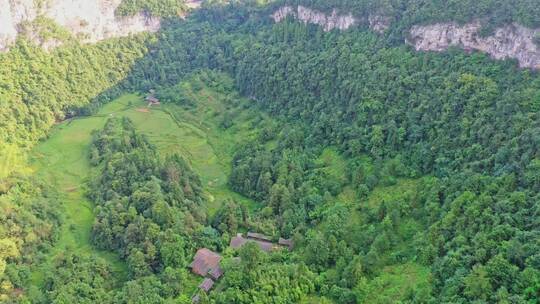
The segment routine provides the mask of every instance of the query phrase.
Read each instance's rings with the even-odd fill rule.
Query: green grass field
[[[68,121],[56,126],[50,134],[49,138],[38,145],[34,150],[31,156],[32,167],[36,174],[43,176],[52,185],[56,187],[65,206],[64,223],[62,227],[59,239],[49,256],[49,260],[38,267],[32,274],[32,282],[37,285],[41,285],[49,264],[57,254],[66,250],[91,253],[103,258],[110,262],[120,279],[124,277],[126,272],[124,264],[117,258],[115,254],[96,250],[90,243],[90,237],[91,229],[94,219],[92,203],[85,196],[85,183],[90,171],[90,166],[88,156],[88,149],[91,138],[91,131],[103,127],[106,116],[122,110],[117,107],[122,103],[112,103],[101,111],[99,116],[82,118]]]
[[[26,162],[27,161],[25,155],[16,145],[0,142],[0,180],[1,180],[7,177],[13,172],[28,173]],[[0,182],[0,190],[2,186]]]
[[[339,153],[335,147],[329,147],[324,149],[319,157],[315,162],[322,168],[318,169],[324,171],[333,179],[338,181],[342,184],[347,182],[346,172],[347,162],[345,158]]]
[[[368,281],[364,281],[360,283],[362,292],[362,302],[367,303],[380,304],[399,303],[401,299],[404,299],[408,293],[414,288],[426,288],[429,286],[430,274],[429,268],[413,263],[408,263],[404,264],[388,266],[384,268],[380,275],[373,279]]]
[[[232,199],[248,205],[250,209],[258,208],[256,203],[228,189],[227,184],[228,175],[231,171],[230,162],[236,143],[250,134],[249,114],[237,119],[238,123],[226,130],[219,129],[216,112],[223,111],[219,94],[209,90],[203,90],[193,98],[204,99],[197,108],[189,110],[173,105],[164,105],[148,108],[141,97],[133,94],[126,95],[106,105],[94,116],[77,118],[58,124],[52,131],[49,137],[38,145],[31,154],[31,166],[34,172],[43,177],[58,189],[65,208],[64,224],[58,241],[45,262],[32,271],[32,282],[39,287],[43,282],[44,276],[54,256],[65,250],[82,252],[96,255],[108,261],[116,273],[119,280],[125,279],[127,273],[125,264],[119,259],[115,253],[99,251],[92,246],[90,236],[94,219],[93,204],[85,197],[85,185],[92,170],[90,166],[88,154],[92,131],[103,127],[108,118],[123,116],[130,118],[138,130],[147,136],[151,142],[157,146],[161,154],[179,153],[185,157],[200,176],[208,199],[208,209],[211,214],[218,209],[223,200]]]
[[[256,135],[258,122],[269,118],[246,107],[247,100],[231,102],[231,97],[200,84],[198,90],[192,90],[187,84],[188,94],[196,106],[183,106],[171,104],[149,107],[140,96],[133,94],[126,95],[104,106],[95,116],[72,119],[57,125],[47,138],[36,147],[30,157],[32,170],[58,189],[65,208],[64,222],[58,242],[42,264],[33,270],[31,280],[37,286],[44,284],[44,278],[55,256],[66,250],[90,254],[104,259],[112,266],[119,284],[127,278],[127,267],[115,253],[97,250],[91,243],[91,231],[94,219],[93,204],[86,197],[85,185],[92,173],[88,155],[92,131],[102,128],[109,117],[129,117],[139,131],[149,138],[163,156],[172,153],[178,153],[185,157],[201,178],[205,191],[208,213],[213,214],[225,199],[233,199],[246,205],[251,211],[260,207],[257,203],[230,190],[226,184],[231,170],[231,162],[235,149],[242,143]],[[355,207],[360,203],[375,209],[383,201],[411,199],[419,180],[398,179],[393,186],[376,186],[365,202],[359,202],[353,187],[347,184],[347,161],[335,148],[325,148],[317,161],[319,168],[345,186],[335,200],[351,208],[351,225],[362,223],[362,216]],[[372,293],[365,298],[374,303],[385,303],[389,300],[402,299],[408,287],[425,284],[429,277],[429,270],[411,262],[387,266],[375,280],[370,281],[364,288]],[[196,290],[200,278],[190,274],[186,288],[188,295]],[[226,113],[233,113],[233,124],[225,129],[220,126]],[[301,303],[332,303],[327,298],[309,297]],[[403,223],[403,230],[416,223]],[[388,289],[389,284],[396,288]],[[366,160],[368,169],[372,168]]]
[[[411,200],[416,193],[416,191],[419,181],[418,179],[412,179],[400,178],[396,180],[396,185],[386,186],[378,186],[373,189],[369,196],[368,203],[369,208],[376,208],[384,201]]]

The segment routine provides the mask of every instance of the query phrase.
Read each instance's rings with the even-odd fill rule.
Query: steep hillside
[[[20,38],[9,51],[0,55],[0,247],[0,300],[12,303],[77,303],[132,304],[192,303],[192,296],[199,304],[304,303],[535,303],[540,297],[540,74],[532,69],[536,63],[537,0],[391,0],[293,0],[268,3],[263,1],[212,1],[186,18],[167,18],[158,32],[83,44],[68,37],[63,45],[48,51]],[[181,7],[180,1],[129,1],[116,14],[129,16],[142,10],[149,14],[175,15]],[[187,265],[209,252],[213,264],[222,256],[220,268],[203,280],[199,261],[191,274]],[[46,37],[61,38],[72,35],[46,16],[34,20],[48,29]],[[27,167],[22,151],[31,150],[32,169]]]
[[[536,29],[527,28],[518,24],[513,24],[495,29],[493,34],[485,37],[480,35],[481,25],[479,22],[474,22],[463,25],[459,25],[454,23],[439,23],[431,25],[419,26],[414,26],[410,31],[409,38],[405,41],[414,46],[416,50],[429,51],[444,51],[452,46],[456,46],[468,51],[477,50],[488,54],[495,59],[505,59],[509,58],[516,59],[521,67],[527,68],[540,69],[540,45],[537,40],[540,35],[540,28]]]
[[[155,49],[135,66],[128,80],[133,87],[148,88],[173,85],[184,76],[183,71],[201,67],[219,69],[233,75],[240,92],[280,121],[279,125],[266,127],[258,139],[238,148],[230,180],[233,189],[261,202],[265,208],[256,214],[264,224],[259,229],[267,234],[294,236],[300,247],[292,254],[318,275],[316,293],[341,303],[384,303],[401,301],[407,303],[465,303],[475,301],[533,301],[539,290],[536,283],[540,275],[535,251],[539,224],[535,218],[538,208],[538,118],[540,106],[540,81],[536,74],[509,61],[495,61],[480,53],[469,54],[457,49],[442,54],[417,51],[394,41],[391,24],[388,34],[381,35],[360,27],[351,27],[345,31],[326,31],[320,26],[308,26],[288,19],[276,24],[269,22],[269,11],[261,15],[251,14],[249,8],[231,7],[200,11],[190,23],[166,29]],[[237,292],[238,283],[233,276],[225,283],[229,292],[209,294],[220,304],[260,295],[251,284]],[[329,162],[325,150],[331,146],[338,147]],[[173,41],[190,41],[184,45]]]
[[[308,23],[319,25],[326,31],[334,29],[346,30],[354,26],[366,26],[379,33],[394,32],[399,29],[404,31],[404,36],[401,40],[413,46],[419,51],[444,51],[453,45],[468,51],[477,50],[488,54],[495,59],[516,59],[521,67],[527,68],[540,69],[540,28],[528,28],[517,23],[497,25],[499,23],[480,22],[486,17],[481,15],[467,23],[461,25],[455,22],[439,22],[431,19],[426,25],[413,23],[403,15],[397,16],[391,16],[388,11],[381,10],[368,12],[339,9],[339,5],[321,10],[301,5],[294,6],[284,5],[275,9],[271,16],[275,22],[280,22],[289,17]],[[485,35],[486,25],[491,27],[491,33]],[[531,23],[537,26],[537,21]]]
[[[52,20],[86,42],[94,42],[108,38],[125,36],[145,31],[157,31],[160,26],[160,19],[140,12],[132,16],[126,17],[117,17],[114,12],[123,0],[94,0],[90,1],[78,0],[53,0],[47,1],[25,0],[0,0],[0,23],[0,51],[8,49],[14,42],[23,24],[33,21],[38,16],[44,16]]]

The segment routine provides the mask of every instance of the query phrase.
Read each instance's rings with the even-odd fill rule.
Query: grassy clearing
[[[344,156],[334,147],[326,147],[322,152],[320,156],[315,161],[318,167],[316,170],[324,171],[329,177],[331,179],[338,181],[343,187],[340,193],[336,197],[336,201],[352,206],[357,203],[357,196],[355,191],[352,186],[351,186],[347,177],[347,170],[348,163]]]
[[[255,113],[239,108],[250,101],[242,100],[239,107],[232,104],[230,96],[217,92],[201,83],[198,83],[199,90],[193,90],[190,85],[186,85],[186,93],[196,106],[192,107],[184,107],[176,105],[167,105],[162,109],[169,113],[179,126],[182,126],[177,134],[181,144],[182,153],[189,159],[194,169],[199,175],[209,195],[209,211],[212,215],[225,199],[233,199],[248,206],[252,210],[258,207],[255,202],[230,190],[227,185],[228,176],[232,170],[231,165],[233,154],[238,145],[255,136],[256,129],[253,128]],[[234,124],[225,130],[220,125],[227,110],[237,113],[232,120]]]
[[[378,186],[373,189],[369,196],[368,203],[369,208],[376,208],[384,201],[388,202],[393,201],[397,201],[410,200],[414,198],[419,181],[419,179],[409,179],[401,178],[397,180],[396,185],[386,186]]]
[[[254,202],[228,189],[227,182],[234,144],[247,135],[249,123],[241,120],[239,124],[228,130],[220,130],[214,113],[223,110],[217,93],[203,89],[202,94],[213,95],[213,104],[205,102],[192,111],[173,105],[164,105],[160,107],[148,108],[141,97],[133,94],[125,95],[103,107],[99,113],[91,117],[78,118],[61,123],[54,128],[49,137],[35,148],[31,156],[31,166],[35,173],[43,177],[58,189],[65,207],[65,222],[61,230],[59,240],[44,262],[32,272],[32,281],[36,286],[41,286],[50,263],[56,255],[66,250],[90,253],[105,259],[113,266],[119,280],[125,279],[127,273],[125,264],[113,253],[95,250],[90,241],[91,228],[94,220],[93,205],[85,196],[85,184],[91,171],[88,154],[92,131],[103,127],[109,117],[125,116],[130,118],[139,131],[146,135],[162,154],[179,153],[188,159],[197,173],[201,176],[209,201],[208,209],[211,213],[218,209],[223,200],[231,198],[246,204],[252,209],[257,206]],[[239,132],[238,128],[247,132]]]
[[[124,279],[126,272],[126,266],[113,253],[96,250],[90,243],[90,235],[94,217],[92,204],[85,196],[85,183],[90,171],[90,166],[88,158],[88,148],[90,143],[92,130],[103,127],[106,116],[111,115],[117,111],[119,105],[124,105],[120,103],[113,103],[106,107],[95,117],[80,118],[62,123],[55,127],[47,140],[39,144],[34,150],[31,156],[31,166],[35,172],[56,187],[65,206],[64,222],[58,241],[45,262],[32,273],[32,282],[39,287],[43,282],[44,276],[54,256],[66,250],[90,253],[105,259],[111,264],[118,275],[118,279]]]
[[[318,159],[316,160],[316,164],[321,167],[317,170],[321,170],[328,174],[330,178],[338,181],[342,184],[346,184],[348,182],[346,173],[347,169],[347,160],[339,153],[335,147],[329,147],[324,149]]]
[[[404,264],[385,267],[379,276],[369,281],[365,281],[361,283],[361,288],[363,296],[363,303],[398,303],[405,298],[408,292],[415,288],[420,288],[424,289],[429,287],[430,273],[428,268],[415,263]]]
[[[365,214],[362,213],[358,207],[361,205],[364,209],[367,204],[367,209],[376,210],[384,202],[390,203],[411,201],[415,199],[417,189],[422,180],[423,179],[414,179],[398,178],[395,185],[387,186],[377,186],[370,192],[367,199],[363,201],[351,204],[351,220],[349,224],[351,226],[357,226],[362,225],[365,221]],[[415,222],[412,218],[404,218],[397,230],[400,236],[406,238],[411,237],[419,224]],[[346,188],[340,196],[345,197],[344,202],[349,202],[353,201],[354,190]],[[403,244],[402,246],[407,246],[407,244]]]

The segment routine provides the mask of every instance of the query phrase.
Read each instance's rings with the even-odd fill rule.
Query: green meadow
[[[89,162],[89,148],[93,131],[103,127],[109,117],[129,117],[138,130],[146,136],[158,149],[161,155],[179,153],[187,160],[200,177],[205,189],[208,213],[212,215],[226,199],[232,199],[244,204],[251,210],[259,208],[257,203],[230,190],[227,184],[232,158],[236,147],[256,135],[258,123],[270,119],[247,106],[248,100],[236,100],[232,97],[199,83],[196,90],[192,89],[193,80],[185,85],[185,95],[192,101],[191,105],[165,104],[149,107],[141,95],[127,94],[107,104],[94,116],[75,118],[58,124],[46,139],[35,148],[30,158],[33,172],[43,177],[58,189],[65,208],[64,221],[58,241],[43,263],[32,272],[33,285],[41,286],[44,282],[44,275],[56,255],[66,250],[82,252],[105,259],[112,266],[119,284],[127,278],[127,267],[114,252],[98,251],[91,243],[91,232],[94,219],[93,204],[86,198],[86,184],[93,170]],[[371,293],[364,297],[371,302],[378,303],[402,299],[406,291],[413,286],[428,284],[429,270],[415,263],[410,262],[385,267],[378,277],[366,284],[362,289]],[[350,226],[363,223],[363,216],[357,209],[358,200],[356,193],[345,174],[348,164],[346,159],[333,147],[325,148],[316,161],[318,168],[343,185],[343,191],[336,197],[336,201],[348,207],[351,212]],[[384,201],[411,200],[419,180],[398,178],[393,186],[376,186],[364,203],[374,209]],[[302,303],[333,303],[328,298],[312,296],[304,299]],[[187,286],[188,291],[195,291],[200,278],[190,274]],[[221,127],[226,113],[231,116],[232,124],[226,128]],[[404,235],[413,223],[405,222],[400,229]],[[366,169],[372,170],[370,160],[366,158]]]
[[[361,280],[359,283],[362,287],[363,294],[361,296],[363,303],[384,304],[385,303],[399,303],[400,299],[404,299],[413,288],[429,288],[430,272],[429,268],[413,263],[388,266],[383,269],[380,275],[371,280]]]
[[[42,285],[46,271],[56,255],[65,250],[75,251],[93,254],[107,260],[113,268],[119,281],[124,280],[127,273],[126,266],[115,253],[100,251],[92,246],[90,236],[94,219],[93,204],[86,197],[85,186],[92,171],[89,161],[89,148],[93,130],[102,128],[109,117],[130,117],[138,130],[147,136],[163,155],[178,153],[187,159],[193,168],[199,175],[204,185],[208,203],[207,209],[212,215],[224,200],[232,199],[245,204],[251,209],[257,208],[257,203],[230,190],[227,185],[228,174],[231,172],[230,163],[234,149],[240,140],[252,135],[251,118],[250,114],[240,114],[235,119],[235,124],[226,130],[219,128],[219,114],[225,110],[221,100],[221,94],[205,88],[192,95],[196,100],[196,106],[188,108],[170,104],[150,107],[146,104],[141,96],[133,94],[125,95],[105,105],[96,115],[71,119],[57,125],[46,140],[42,141],[33,151],[30,158],[32,170],[43,177],[58,190],[65,208],[64,221],[58,241],[43,263],[32,272],[32,282],[38,286]]]
[[[97,251],[90,242],[90,234],[94,219],[92,203],[85,197],[85,184],[90,173],[91,169],[88,157],[88,151],[92,130],[103,127],[107,117],[127,110],[121,100],[108,104],[96,117],[85,117],[71,120],[61,123],[54,128],[49,137],[35,148],[31,156],[32,169],[57,189],[64,206],[64,221],[58,241],[50,253],[48,258],[32,275],[33,284],[41,285],[48,266],[54,257],[59,253],[67,250],[91,253],[108,260],[121,279],[126,274],[125,265],[112,253]]]

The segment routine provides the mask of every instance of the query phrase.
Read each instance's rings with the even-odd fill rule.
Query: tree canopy
[[[540,79],[535,71],[519,69],[513,60],[495,61],[484,54],[451,49],[444,53],[419,53],[397,42],[411,24],[440,21],[468,22],[481,16],[489,27],[515,22],[538,27],[538,5],[533,1],[362,1],[280,1],[265,7],[254,3],[211,4],[197,11],[186,20],[168,20],[161,31],[150,39],[134,38],[89,46],[71,45],[48,54],[22,41],[9,53],[0,55],[0,98],[9,104],[1,110],[2,123],[0,162],[18,164],[17,151],[31,147],[57,121],[71,115],[89,113],[123,91],[147,92],[152,89],[163,102],[163,111],[185,111],[196,116],[197,102],[190,90],[207,82],[228,94],[238,107],[223,106],[219,128],[233,131],[239,112],[256,113],[248,126],[254,134],[236,146],[228,162],[228,189],[259,203],[253,210],[232,199],[210,214],[205,211],[210,199],[200,178],[183,155],[162,153],[125,118],[110,118],[103,128],[94,132],[88,154],[94,173],[88,184],[88,196],[95,205],[92,240],[95,247],[118,255],[128,268],[124,282],[110,281],[112,269],[103,260],[67,252],[58,256],[42,290],[42,302],[164,303],[168,301],[189,302],[187,264],[196,249],[204,247],[223,253],[225,273],[215,292],[201,295],[201,303],[295,303],[314,296],[340,303],[534,303],[540,296],[540,223],[538,219],[540,193]],[[62,224],[56,192],[21,173],[16,165],[13,170],[0,170],[0,218],[0,262],[1,296],[6,298],[31,285],[27,269],[55,240],[56,227]],[[387,34],[379,35],[361,27],[339,33],[288,20],[278,24],[269,23],[268,11],[282,3],[310,5],[319,9],[349,9],[355,14],[381,13],[397,20]],[[282,236],[294,240],[295,249],[264,253],[251,243],[236,251],[226,247],[232,235],[249,229],[270,235],[273,241]],[[139,2],[123,2],[139,11]]]

